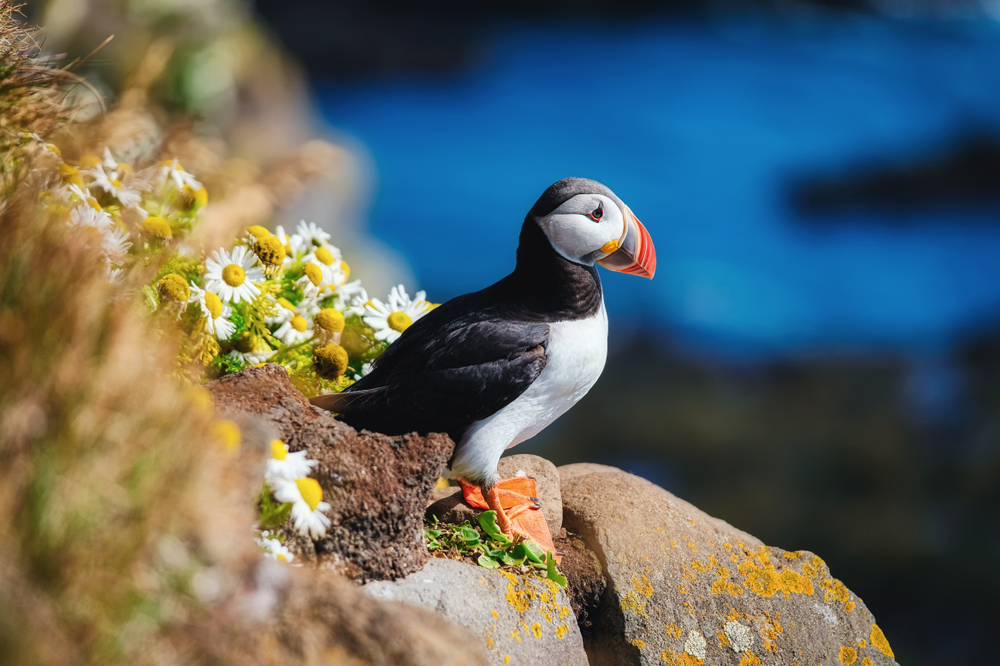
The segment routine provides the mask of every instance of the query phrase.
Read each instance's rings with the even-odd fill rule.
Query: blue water
[[[1000,131],[1000,27],[996,24],[919,24],[848,18],[817,24],[733,21],[711,24],[640,23],[616,26],[589,24],[510,28],[495,35],[479,60],[456,75],[419,79],[393,78],[357,84],[320,84],[320,102],[327,121],[368,148],[378,175],[370,229],[408,258],[430,298],[438,301],[486,285],[510,271],[522,217],[548,183],[567,176],[588,176],[610,185],[648,227],[656,246],[659,270],[654,281],[604,272],[613,335],[646,328],[686,344],[726,354],[765,354],[835,349],[940,349],[977,324],[1000,316],[1000,219],[984,220],[990,213],[942,212],[910,215],[912,224],[885,225],[883,220],[858,216],[831,225],[805,226],[788,204],[788,179],[804,173],[836,171],[875,160],[918,157],[972,130]]]

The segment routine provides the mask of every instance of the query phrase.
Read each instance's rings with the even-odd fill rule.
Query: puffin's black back
[[[543,370],[550,322],[587,318],[596,314],[602,305],[602,288],[596,268],[568,261],[554,250],[536,220],[579,192],[598,192],[618,199],[597,181],[575,178],[557,182],[547,189],[531,209],[522,226],[514,272],[483,290],[451,299],[415,322],[378,358],[371,372],[342,393],[338,405],[342,419],[352,426],[390,434],[445,432],[458,444],[470,425],[495,413],[521,395]]]

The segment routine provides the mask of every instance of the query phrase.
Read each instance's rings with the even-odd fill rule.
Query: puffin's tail
[[[382,389],[367,389],[369,390],[349,391],[317,396],[310,398],[310,403],[325,410],[339,414],[346,414],[350,413],[352,404],[359,403],[364,403],[381,393]]]

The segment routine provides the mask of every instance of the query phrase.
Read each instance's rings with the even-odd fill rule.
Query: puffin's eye
[[[588,214],[589,217],[595,221],[600,221],[603,216],[603,204],[599,204],[595,210]]]

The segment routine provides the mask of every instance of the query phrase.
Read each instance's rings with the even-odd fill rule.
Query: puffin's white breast
[[[533,437],[564,413],[584,396],[599,378],[606,362],[608,329],[606,310],[603,301],[599,313],[587,319],[551,323],[546,348],[546,365],[534,382],[517,398],[495,414],[474,424],[467,432],[457,449],[451,470],[454,475],[474,479],[496,474],[496,466],[504,450]]]

